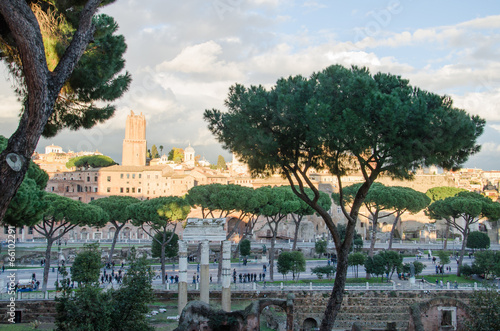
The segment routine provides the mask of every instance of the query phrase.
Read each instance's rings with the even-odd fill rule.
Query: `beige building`
[[[194,148],[189,144],[184,151],[184,160],[180,165],[168,160],[166,156],[152,160],[150,165],[146,165],[146,120],[143,114],[136,115],[131,111],[127,118],[123,147],[122,164],[103,168],[71,171],[64,167],[71,156],[79,156],[75,153],[63,153],[61,147],[52,145],[46,148],[46,154],[34,155],[35,161],[49,173],[49,182],[45,190],[87,203],[95,199],[115,195],[132,196],[142,200],[165,196],[183,196],[194,186],[217,183],[222,184],[234,184],[255,188],[269,185],[274,186],[289,185],[288,181],[278,175],[267,178],[251,178],[247,166],[234,155],[226,171],[213,170],[208,167],[197,166]],[[437,169],[417,172],[414,181],[399,181],[386,177],[380,177],[377,181],[389,186],[406,186],[422,192],[437,186],[456,186],[471,189],[478,182],[482,184],[488,181],[498,184],[499,172],[484,172],[484,179],[481,171],[468,169],[453,173],[438,173]],[[115,228],[109,225],[101,229],[77,228],[67,236],[67,240],[111,240]],[[322,220],[315,216],[310,216],[301,224],[300,240],[310,240],[328,235],[328,231]],[[397,227],[399,233],[409,232],[420,233],[428,228],[429,219],[422,213],[415,215],[405,214]],[[337,177],[325,171],[319,172],[311,171],[308,175],[320,190],[330,194],[339,190]],[[123,240],[148,240],[142,229],[129,224],[121,235]],[[294,225],[291,218],[285,221],[279,231],[281,238],[293,237]],[[369,219],[360,217],[356,231],[368,239],[370,226]],[[352,174],[341,179],[344,187],[364,180],[362,174]],[[345,222],[340,206],[332,205],[330,213],[335,223]],[[381,221],[380,228],[381,236],[390,229],[394,218],[390,217]],[[268,235],[265,223],[262,219],[259,226],[254,229],[255,237]],[[37,237],[30,229],[24,229],[22,240],[31,240]]]

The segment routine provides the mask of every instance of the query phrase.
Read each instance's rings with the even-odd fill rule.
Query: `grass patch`
[[[440,274],[436,274],[434,275],[428,275],[424,276],[425,280],[431,283],[436,283],[436,279],[439,282],[441,279],[446,284],[447,280],[451,283],[455,283],[453,282],[457,281],[457,283],[463,283],[472,284],[478,281],[472,279],[461,276],[459,277],[454,274],[446,274],[442,275]],[[418,278],[421,279],[421,277]]]
[[[307,284],[311,283],[316,284],[333,284],[335,279],[301,279],[297,281],[291,280],[276,280],[272,282],[266,282],[266,284],[271,285],[280,285],[282,282],[284,285],[289,284]],[[371,279],[361,278],[350,278],[346,279],[346,284],[353,284],[360,283],[364,284],[367,282],[371,284],[387,283],[386,277],[382,282],[382,278],[378,278],[372,277]],[[260,284],[263,284],[263,282],[256,282]]]

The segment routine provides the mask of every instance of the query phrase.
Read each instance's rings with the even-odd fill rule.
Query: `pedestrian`
[[[455,280],[454,284],[454,288],[457,289],[458,289],[458,284],[456,280]]]
[[[440,280],[440,287],[443,288],[443,282],[444,281]]]
[[[263,274],[259,273],[259,281],[262,281],[262,275]]]
[[[435,283],[436,281],[436,286],[438,286],[439,282],[437,278],[436,280]]]
[[[242,282],[242,277],[243,277],[241,273],[239,273],[239,280],[241,284]]]
[[[197,276],[193,275],[193,279],[192,283],[195,284],[196,284],[196,277]]]
[[[179,280],[179,278],[177,274],[175,277],[175,283],[177,284]]]
[[[210,273],[210,283],[212,283],[212,275]]]

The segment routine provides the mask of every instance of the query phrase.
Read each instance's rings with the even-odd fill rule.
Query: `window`
[[[140,174],[138,174],[138,178],[141,179],[142,175]]]
[[[98,191],[98,187],[94,187],[94,193],[97,193]]]
[[[124,178],[124,174],[120,174],[120,178],[123,179]]]
[[[108,194],[109,193],[111,192],[111,188],[109,187],[108,186],[106,190]]]
[[[126,191],[126,193],[130,193],[130,190],[127,186]]]
[[[132,187],[132,193],[135,193],[135,187]]]
[[[446,329],[451,328],[456,329],[457,323],[457,308],[455,307],[438,307],[438,311],[442,312],[441,313],[441,321],[440,323],[441,327],[446,327]]]
[[[53,193],[55,189],[52,185],[51,190]]]
[[[8,226],[4,226],[4,234],[8,234]]]
[[[90,182],[90,176],[87,176],[87,182]]]
[[[98,180],[98,176],[95,176],[94,179],[95,182],[99,181]]]
[[[126,178],[129,179],[130,178],[130,174],[126,174]]]
[[[135,174],[132,174],[132,179],[135,179]]]
[[[83,199],[80,197],[77,199],[80,201]]]
[[[120,193],[123,193],[124,192],[123,188],[120,188]]]
[[[69,186],[66,186],[66,192],[69,192]]]
[[[111,176],[107,176],[107,182],[111,182]]]
[[[141,193],[141,188],[138,188],[137,191],[139,193]]]
[[[32,235],[34,230],[34,228],[35,227],[31,226],[28,228],[28,234]]]
[[[92,197],[91,196],[90,201],[93,201],[94,199],[94,197]]]

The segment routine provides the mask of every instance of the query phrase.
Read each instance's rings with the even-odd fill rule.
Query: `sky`
[[[500,171],[500,38],[500,2],[496,0],[471,1],[385,0],[331,1],[295,0],[194,0],[175,1],[154,0],[118,0],[100,11],[115,18],[119,25],[119,33],[124,35],[128,46],[125,56],[127,71],[131,73],[133,81],[128,92],[114,103],[117,109],[113,118],[89,130],[64,130],[53,138],[40,140],[36,151],[43,152],[46,145],[60,145],[65,151],[98,150],[120,163],[126,116],[132,111],[146,115],[148,148],[162,145],[164,154],[174,147],[185,148],[190,144],[198,154],[215,164],[219,154],[231,161],[230,151],[223,150],[208,129],[203,117],[205,109],[225,109],[224,104],[230,86],[236,84],[273,86],[279,78],[298,74],[308,76],[333,64],[367,66],[372,73],[385,72],[408,78],[412,85],[438,94],[451,96],[455,106],[486,119],[485,131],[478,141],[482,146],[481,152],[471,157],[464,167]],[[0,73],[0,134],[10,136],[17,127],[20,106],[11,88],[7,69],[2,64]]]

